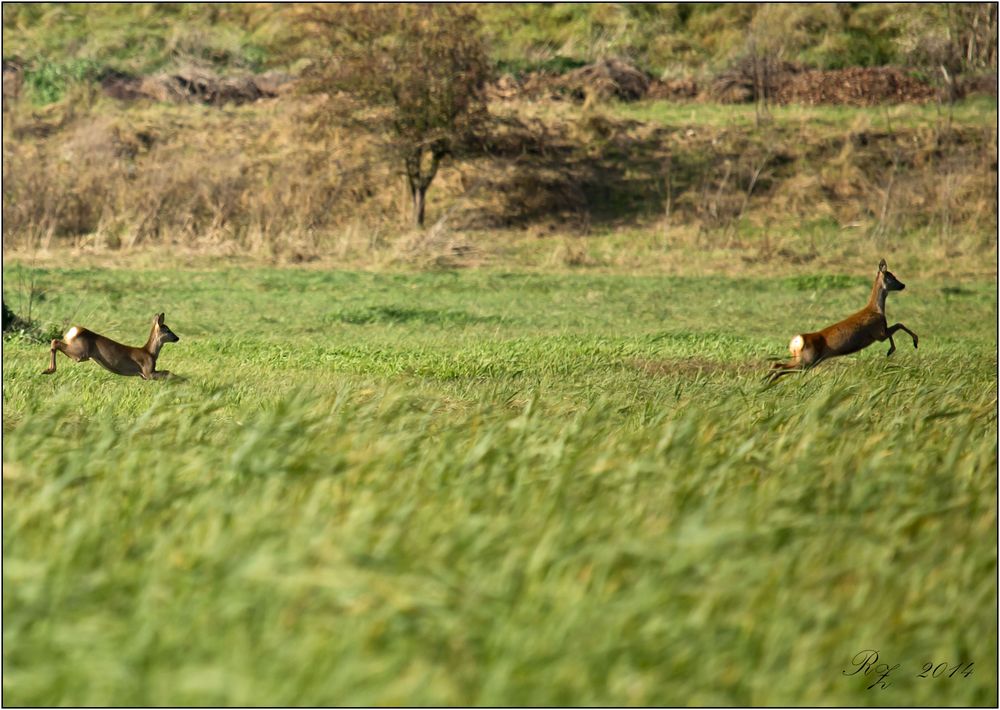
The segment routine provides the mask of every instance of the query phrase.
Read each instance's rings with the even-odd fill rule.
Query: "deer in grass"
[[[60,351],[78,363],[92,358],[110,372],[125,376],[140,376],[145,380],[166,378],[170,373],[164,370],[156,371],[155,366],[160,351],[164,344],[179,341],[179,337],[171,331],[164,321],[164,314],[160,313],[153,318],[151,333],[145,345],[141,347],[135,347],[122,344],[84,328],[76,326],[71,327],[64,335],[64,341],[56,339],[51,341],[50,354],[50,365],[42,374],[53,374],[56,369],[56,352]]]
[[[892,355],[896,348],[892,335],[900,329],[911,336],[914,348],[918,346],[918,336],[900,322],[888,328],[885,316],[885,303],[889,292],[903,290],[906,286],[887,270],[886,260],[879,261],[878,270],[868,302],[864,308],[845,319],[818,332],[800,334],[793,337],[789,345],[792,358],[790,362],[773,364],[768,380],[773,381],[786,374],[811,368],[827,358],[849,354],[859,351],[877,341],[889,340],[890,344],[887,356]]]

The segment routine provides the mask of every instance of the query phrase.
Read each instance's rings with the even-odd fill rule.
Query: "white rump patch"
[[[79,331],[78,327],[74,326],[68,330],[64,336],[65,340],[71,340],[76,337]]]
[[[797,335],[792,338],[789,345],[789,349],[793,357],[798,357],[800,354],[804,346],[804,340],[801,335]]]

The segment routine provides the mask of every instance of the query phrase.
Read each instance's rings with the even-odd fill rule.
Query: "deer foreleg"
[[[149,380],[164,379],[170,376],[170,372],[165,370],[155,371],[155,362],[147,362],[140,365],[140,370],[138,374],[145,380]]]
[[[901,323],[898,323],[887,329],[887,334],[892,344],[892,334],[900,330],[904,331],[911,336],[915,350],[918,346],[918,336]],[[891,353],[895,348],[894,343],[889,352]]]

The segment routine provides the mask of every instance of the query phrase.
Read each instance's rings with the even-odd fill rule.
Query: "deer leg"
[[[42,374],[53,374],[56,370],[56,352],[60,345],[64,345],[58,339],[52,339],[50,346],[50,363],[48,368],[42,371]]]
[[[801,365],[798,361],[793,361],[786,363],[776,363],[771,367],[771,371],[765,379],[768,382],[774,382],[782,376],[802,371],[806,368]]]
[[[892,334],[898,330],[902,330],[911,336],[915,350],[918,346],[918,336],[907,328],[901,323],[897,323],[886,330],[891,343],[892,339]]]
[[[772,382],[784,375],[791,374],[797,372],[804,372],[820,364],[823,360],[827,359],[827,355],[823,354],[816,356],[813,351],[807,351],[804,356],[801,356],[786,363],[776,363],[771,367],[772,372],[768,376],[767,381]]]
[[[57,339],[52,339],[50,347],[50,363],[48,368],[41,373],[44,374],[53,374],[56,370],[56,354],[57,350],[62,352],[68,357],[78,362],[86,358],[82,357],[75,353],[69,344]]]
[[[890,348],[886,354],[887,358],[892,355],[896,349],[895,343],[891,333],[887,333],[887,337],[890,342]]]
[[[141,366],[139,374],[145,380],[164,379],[170,376],[170,372],[165,370],[157,371],[155,369],[155,363],[152,363]]]

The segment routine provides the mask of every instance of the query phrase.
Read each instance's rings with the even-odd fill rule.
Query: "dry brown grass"
[[[410,208],[398,166],[371,159],[377,135],[345,128],[317,131],[309,119],[324,107],[316,100],[288,97],[226,108],[141,102],[125,105],[88,94],[38,112],[17,104],[4,116],[4,252],[37,254],[68,247],[78,253],[127,252],[169,245],[172,252],[304,264],[475,266],[509,261],[563,268],[674,269],[674,261],[692,268],[716,269],[690,253],[723,254],[738,270],[776,263],[819,263],[851,251],[890,246],[903,234],[919,234],[921,248],[980,259],[995,251],[996,135],[987,127],[927,125],[879,132],[859,117],[846,133],[804,126],[755,130],[697,125],[694,130],[618,118],[609,107],[523,101],[503,102],[501,120],[484,157],[448,163],[431,187],[426,231],[407,228]],[[843,233],[834,244],[800,234],[797,226],[824,220]]]
[[[264,255],[302,253],[372,246],[372,240],[351,238],[362,231],[353,225],[356,208],[362,204],[365,226],[391,220],[392,194],[384,189],[389,167],[366,164],[364,136],[327,135],[322,142],[304,140],[295,102],[272,102],[268,105],[223,110],[153,105],[125,112],[106,105],[85,120],[76,120],[50,136],[34,137],[24,129],[38,123],[32,116],[18,117],[5,133],[4,177],[9,196],[4,202],[4,246],[71,244],[77,246],[132,247],[154,244],[179,244],[216,250],[230,249]]]

